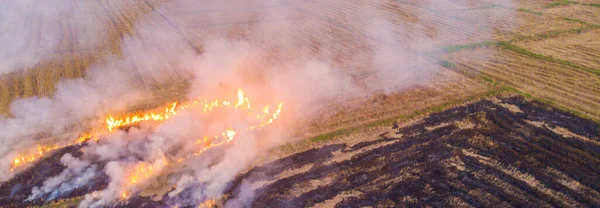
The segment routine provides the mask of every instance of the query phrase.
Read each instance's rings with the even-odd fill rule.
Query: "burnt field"
[[[382,134],[380,139],[349,145],[343,144],[332,144],[292,155],[253,169],[242,176],[233,184],[231,191],[242,185],[242,180],[258,188],[254,198],[253,207],[353,207],[374,206],[379,207],[402,206],[434,206],[438,207],[459,206],[541,207],[546,206],[570,207],[577,206],[600,206],[600,164],[599,127],[595,123],[551,109],[537,102],[528,102],[517,96],[493,101],[485,100],[432,115],[415,124]],[[237,197],[230,191],[229,199]]]
[[[365,139],[355,143],[333,142],[280,158],[255,167],[237,177],[229,186],[228,190],[217,203],[217,207],[242,200],[253,200],[252,207],[349,207],[432,206],[439,207],[458,206],[487,207],[491,206],[536,207],[589,207],[600,206],[600,129],[596,123],[560,111],[535,101],[529,101],[521,97],[487,99],[434,114],[406,126],[391,126],[377,138]],[[69,151],[76,157],[80,147],[76,146],[59,150],[27,171],[0,185],[0,205],[4,207],[20,207],[27,205],[61,204],[67,206],[64,199],[23,203],[34,186],[40,186],[46,178],[60,173],[64,168],[59,162],[60,156]],[[170,206],[172,202],[182,200],[165,196],[157,202],[149,198],[137,197],[113,205],[117,207],[153,207]],[[106,177],[100,174],[86,187],[79,187],[66,196],[77,202],[78,197],[95,190],[99,190],[108,183]],[[251,194],[246,194],[241,190],[256,190]]]

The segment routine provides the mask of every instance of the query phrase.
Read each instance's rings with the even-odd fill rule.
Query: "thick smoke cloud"
[[[10,169],[11,159],[23,148],[33,146],[38,142],[34,135],[52,135],[62,141],[72,138],[89,126],[101,126],[102,120],[107,113],[125,111],[129,105],[149,97],[152,86],[177,80],[190,82],[187,98],[220,98],[234,93],[237,88],[243,88],[255,106],[284,102],[284,112],[276,122],[266,128],[250,131],[239,131],[233,142],[205,152],[198,156],[191,156],[206,146],[197,140],[207,135],[217,135],[226,128],[246,129],[253,121],[242,114],[221,112],[209,117],[199,109],[185,109],[163,123],[150,122],[102,136],[97,144],[93,142],[83,148],[83,156],[78,159],[65,155],[62,162],[68,167],[60,175],[50,178],[40,187],[34,188],[29,199],[46,198],[57,198],[67,193],[93,175],[104,174],[111,180],[105,189],[86,195],[79,207],[101,207],[116,203],[139,192],[152,181],[161,176],[168,176],[168,185],[176,187],[167,194],[172,205],[197,205],[209,200],[218,198],[237,175],[246,170],[254,159],[272,148],[289,141],[288,137],[297,126],[316,118],[321,109],[328,107],[322,103],[337,103],[378,93],[396,93],[412,86],[427,82],[438,70],[437,60],[429,54],[446,45],[491,38],[497,26],[496,19],[511,20],[510,10],[481,21],[459,12],[444,12],[440,9],[458,9],[471,6],[471,1],[432,1],[428,4],[407,4],[407,11],[390,11],[390,1],[227,1],[211,2],[178,0],[166,2],[155,7],[155,11],[136,22],[132,35],[124,37],[121,47],[123,55],[110,57],[90,69],[86,78],[60,82],[56,96],[49,98],[33,98],[15,101],[10,109],[14,117],[0,120],[0,139],[2,143],[0,168],[2,179],[7,180],[14,174]],[[255,194],[250,188],[238,190],[240,197],[227,202],[227,206],[236,207],[248,205]],[[451,26],[458,24],[473,25],[474,30],[456,33]],[[430,21],[441,21],[439,29],[425,23]],[[409,15],[413,21],[401,21],[400,15]],[[103,169],[93,165],[99,163],[106,164]],[[140,175],[133,184],[131,175]]]

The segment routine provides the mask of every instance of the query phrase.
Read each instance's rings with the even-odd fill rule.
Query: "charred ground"
[[[353,207],[428,206],[443,207],[454,206],[493,207],[497,206],[530,207],[555,206],[560,207],[587,206],[600,206],[600,148],[599,144],[600,130],[597,124],[553,109],[537,102],[528,102],[518,96],[491,101],[486,100],[434,114],[413,125],[381,135],[380,139],[351,145],[333,144],[299,153],[253,169],[238,179],[233,185],[227,199],[237,198],[235,191],[244,181],[256,184],[266,184],[257,189],[252,207],[306,207],[310,206],[339,207]],[[337,162],[328,162],[344,155],[352,155],[348,159]],[[306,170],[289,171],[300,168],[310,165]],[[286,171],[295,172],[291,174],[281,174]]]

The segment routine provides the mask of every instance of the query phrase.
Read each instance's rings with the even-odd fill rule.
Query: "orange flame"
[[[161,121],[166,120],[177,113],[177,111],[190,108],[194,108],[203,107],[203,112],[205,113],[211,111],[216,108],[222,107],[222,108],[247,109],[251,109],[249,98],[245,96],[244,92],[240,89],[238,89],[237,96],[238,100],[234,106],[231,101],[219,101],[217,98],[213,101],[204,100],[202,101],[196,100],[190,101],[178,106],[177,102],[172,103],[161,112],[157,112],[143,113],[131,115],[123,118],[116,118],[109,115],[106,119],[107,129],[111,131],[118,128],[134,124],[145,121]]]
[[[138,186],[145,181],[155,176],[158,173],[154,170],[158,169],[159,170],[168,164],[168,162],[166,159],[162,159],[152,164],[144,162],[140,162],[136,164],[127,172],[127,176],[124,178],[124,182],[120,185],[122,185],[121,197],[125,199],[129,198],[130,194],[134,192],[134,187]]]
[[[107,116],[106,121],[108,130],[111,131],[116,128],[117,128],[144,121],[160,121],[168,119],[171,116],[175,114],[175,107],[177,106],[177,102],[175,102],[165,109],[163,113],[156,113],[152,112],[139,115],[135,115],[128,117],[119,119],[115,119],[115,118],[109,115]]]
[[[91,139],[92,139],[91,135],[87,134],[86,135],[79,137],[76,141],[61,145],[56,144],[52,145],[37,145],[37,151],[36,153],[20,154],[16,156],[11,165],[11,171],[15,170],[14,169],[19,167],[33,162],[36,161],[44,156],[45,154],[54,150],[69,146],[78,144],[82,144],[86,142]]]
[[[131,185],[138,183],[138,180],[143,180],[147,179],[151,176],[153,167],[147,165],[143,163],[135,166],[133,172],[131,175],[129,180]]]
[[[100,135],[106,134],[118,128],[146,121],[164,121],[170,118],[180,110],[191,108],[203,107],[203,112],[206,113],[217,108],[230,108],[234,110],[241,110],[246,111],[250,114],[255,114],[259,124],[241,130],[245,131],[266,126],[274,122],[279,116],[282,110],[283,103],[278,104],[275,112],[271,113],[269,105],[263,107],[261,111],[253,111],[249,98],[245,96],[244,92],[240,89],[237,90],[237,102],[227,101],[220,101],[216,99],[213,101],[203,100],[205,101],[190,101],[180,105],[176,102],[169,105],[162,111],[136,114],[121,118],[116,118],[110,115],[105,118],[107,131],[97,132],[94,134],[87,134],[70,143],[62,145],[54,145],[44,146],[38,145],[37,154],[23,154],[19,155],[14,159],[11,170],[37,160],[49,152],[57,149],[76,144],[81,144],[93,139],[97,141]],[[133,167],[129,175],[128,181],[121,196],[124,200],[130,197],[129,191],[131,191],[131,187],[153,176],[153,168],[145,163],[141,163]],[[196,142],[204,144],[202,148],[192,155],[196,156],[212,148],[220,146],[233,141],[238,132],[232,128],[228,128],[219,135],[212,137],[205,136]],[[214,200],[207,205],[214,206]],[[180,158],[177,162],[182,162],[185,158]]]
[[[210,199],[212,200],[208,200],[199,205],[199,208],[211,208],[215,206],[216,206],[216,200],[214,199]]]

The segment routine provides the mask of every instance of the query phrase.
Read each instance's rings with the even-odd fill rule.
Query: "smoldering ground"
[[[26,148],[34,149],[39,141],[65,143],[88,129],[102,127],[105,116],[109,113],[126,111],[128,107],[142,101],[155,99],[152,93],[153,86],[167,85],[175,80],[189,83],[187,99],[227,97],[241,87],[257,106],[283,102],[285,106],[280,118],[267,128],[239,133],[233,143],[212,151],[222,152],[218,158],[193,157],[179,166],[183,171],[168,180],[168,186],[177,186],[168,195],[182,205],[198,204],[219,197],[229,182],[238,174],[246,170],[254,158],[263,154],[269,149],[290,141],[295,128],[318,117],[320,111],[327,108],[323,103],[337,103],[378,93],[396,93],[412,86],[424,83],[438,71],[437,59],[428,53],[449,44],[491,38],[498,27],[507,27],[499,23],[513,18],[511,10],[493,14],[487,19],[472,19],[460,13],[440,12],[436,8],[460,8],[472,6],[472,1],[433,1],[421,4],[404,4],[387,1],[362,1],[354,2],[332,1],[235,1],[203,2],[178,0],[151,4],[154,11],[135,23],[133,34],[123,38],[120,54],[108,57],[88,70],[87,77],[59,82],[55,96],[29,98],[14,101],[11,107],[12,117],[0,119],[0,138],[4,145],[1,167],[2,178],[5,182],[23,169],[11,170],[12,159]],[[67,169],[32,190],[31,199],[41,196],[59,198],[61,193],[52,191],[56,187],[68,187],[85,182],[90,170],[98,170],[109,177],[107,187],[86,195],[80,206],[107,206],[141,192],[146,184],[169,171],[174,160],[183,155],[193,155],[198,137],[217,134],[229,127],[245,128],[252,124],[248,119],[235,113],[209,117],[193,110],[185,110],[163,123],[149,123],[101,136],[99,142],[84,147],[82,156],[77,159],[62,159]],[[122,193],[131,171],[140,165],[154,167],[152,171]],[[452,29],[452,24],[473,24],[473,30],[457,32]],[[442,21],[439,28],[426,27],[420,23],[433,20]],[[392,13],[390,8],[406,6],[405,14]],[[182,190],[193,191],[193,197],[177,197]],[[409,15],[414,21],[402,22],[400,15]],[[249,203],[252,197],[235,202],[241,205]],[[243,189],[244,196],[252,196],[252,190]],[[92,165],[99,162],[107,164],[101,168]],[[510,1],[500,3],[510,6]]]

